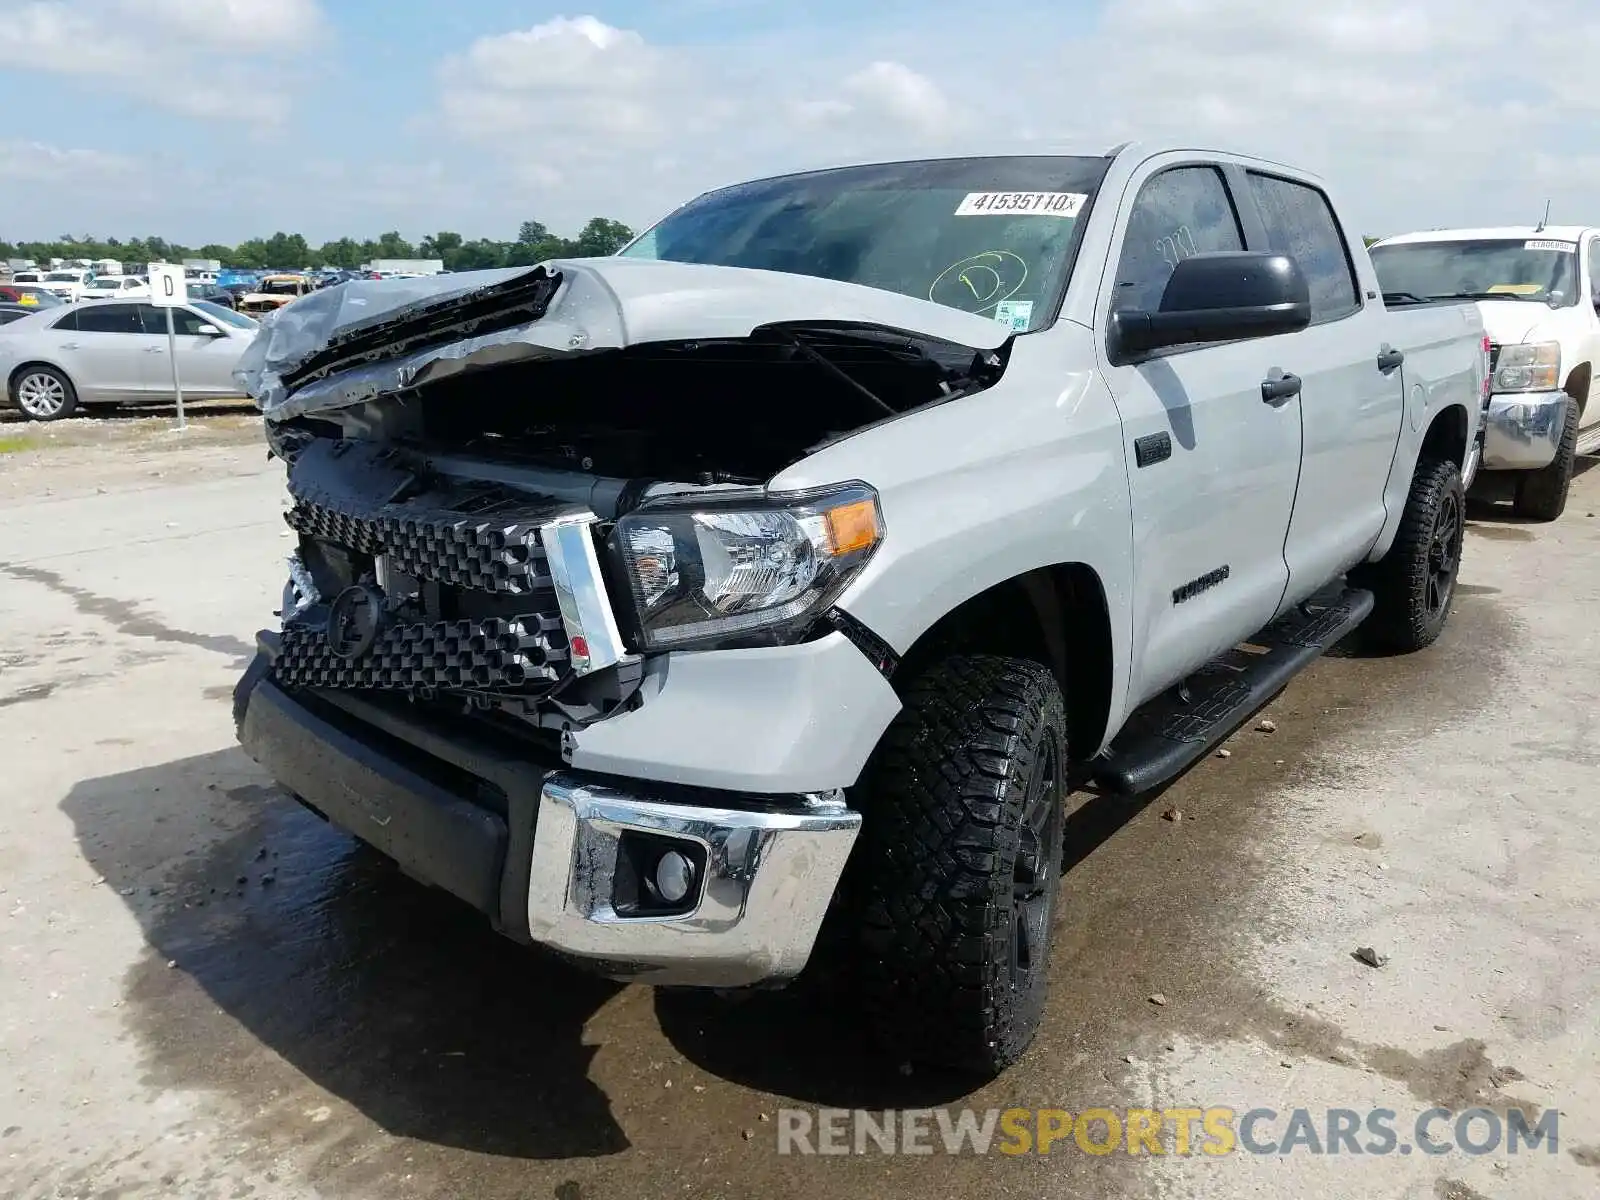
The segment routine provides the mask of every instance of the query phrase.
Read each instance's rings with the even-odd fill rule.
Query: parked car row
[[[170,310],[146,302],[96,301],[27,310],[0,326],[0,378],[6,379],[8,399],[30,420],[49,421],[67,418],[86,405],[112,405],[171,402],[173,395],[167,319],[171,311],[179,375],[186,396],[202,400],[242,395],[232,371],[259,328],[257,321],[218,304],[197,300]]]

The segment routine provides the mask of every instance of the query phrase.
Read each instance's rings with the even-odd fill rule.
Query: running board
[[[1140,795],[1172,780],[1224,740],[1287,685],[1293,677],[1356,628],[1373,611],[1374,597],[1369,591],[1341,586],[1330,587],[1278,618],[1253,637],[1206,664],[1184,683],[1151,700],[1134,713],[1104,754],[1089,764],[1091,781],[1101,791],[1124,796]]]
[[[1581,455],[1591,455],[1600,454],[1600,424],[1579,435],[1575,453]]]

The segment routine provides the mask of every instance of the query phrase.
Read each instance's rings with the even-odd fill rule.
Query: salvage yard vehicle
[[[247,291],[239,297],[236,307],[239,312],[258,317],[277,310],[297,298],[308,294],[316,289],[310,279],[301,275],[280,274],[265,276],[254,285],[253,290]]]
[[[147,303],[96,301],[37,310],[0,330],[0,378],[6,381],[6,398],[30,420],[49,421],[71,417],[82,405],[169,404],[174,398],[166,310]],[[259,328],[258,323],[217,306],[193,303],[172,309],[180,378],[186,397],[198,400],[242,395],[232,373]]]
[[[97,275],[86,284],[80,295],[81,300],[119,299],[124,300],[149,298],[151,294],[149,282],[134,276],[110,275]]]
[[[82,298],[82,294],[94,278],[94,272],[86,269],[64,269],[46,273],[41,280],[42,286],[55,294],[64,301],[73,302]]]
[[[857,166],[764,180],[701,195],[610,258],[321,290],[266,326],[239,367],[287,475],[295,544],[277,628],[265,630],[233,701],[241,744],[299,802],[486,915],[510,939],[547,946],[614,978],[724,988],[787,982],[815,956],[854,983],[861,1017],[899,1057],[992,1073],[1023,1054],[1044,1007],[1070,787],[1140,795],[1188,769],[1323,651],[1360,626],[1376,647],[1412,652],[1436,640],[1450,612],[1463,540],[1463,470],[1472,468],[1488,376],[1484,329],[1470,302],[1387,311],[1369,261],[1316,178],[1285,166],[1226,154],[1132,146],[1096,156],[963,158]]]
[[[1438,299],[1472,299],[1477,303],[1492,344],[1492,394],[1488,413],[1480,491],[1489,496],[1509,489],[1517,515],[1544,521],[1556,520],[1565,509],[1577,455],[1600,452],[1600,248],[1600,228],[1539,226],[1518,228],[1439,230],[1398,236],[1375,243],[1370,253],[1388,302],[1397,306]]]

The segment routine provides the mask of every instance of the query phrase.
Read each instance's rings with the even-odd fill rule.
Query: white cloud
[[[967,8],[937,7],[914,25],[874,28],[869,10],[851,37],[684,47],[661,45],[589,17],[561,18],[528,30],[481,38],[443,68],[441,114],[447,129],[505,154],[531,205],[551,214],[608,211],[639,221],[707,186],[773,170],[874,156],[966,149],[1039,149],[1072,138],[1102,148],[1130,138],[1186,138],[1284,158],[1330,175],[1357,220],[1376,233],[1410,225],[1516,219],[1539,210],[1548,191],[1571,219],[1590,219],[1579,164],[1565,180],[1544,161],[1579,154],[1600,99],[1591,75],[1600,17],[1591,0],[1524,0],[1512,17],[1493,0],[1346,0],[1340,5],[1296,5],[1277,0],[1108,0],[1098,26],[1044,3],[1005,8],[1006,38],[975,30]]]
[[[0,175],[15,195],[15,185],[54,185],[63,186],[125,184],[137,178],[143,169],[138,162],[125,156],[80,149],[67,150],[36,142],[9,140],[0,142]]]
[[[73,0],[0,0],[0,67],[48,72],[73,77],[76,86],[99,87],[125,94],[189,115],[265,123],[281,122],[288,107],[288,90],[265,105],[218,103],[214,64],[207,59],[216,54],[270,59],[311,47],[326,25],[317,0]]]

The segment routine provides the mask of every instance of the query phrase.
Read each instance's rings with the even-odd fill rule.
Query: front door
[[[232,377],[232,370],[240,354],[238,343],[207,316],[186,307],[175,307],[171,310],[180,383],[186,397],[207,398],[239,394],[239,387]],[[141,307],[145,332],[156,335],[159,348],[154,357],[158,363],[158,378],[152,382],[156,391],[168,396],[173,395],[172,370],[167,341],[167,309],[148,304]],[[220,330],[215,335],[198,332],[207,325]]]
[[[1122,419],[1132,500],[1135,595],[1130,702],[1142,703],[1265,625],[1278,609],[1289,577],[1283,551],[1293,505],[1300,463],[1301,425],[1298,399],[1266,403],[1261,384],[1278,369],[1288,369],[1292,335],[1171,350],[1131,363],[1102,363]],[[1160,165],[1134,180],[1118,222],[1125,228],[1107,307],[1156,310],[1174,265],[1196,253],[1246,249],[1234,201],[1222,171],[1209,164]]]

